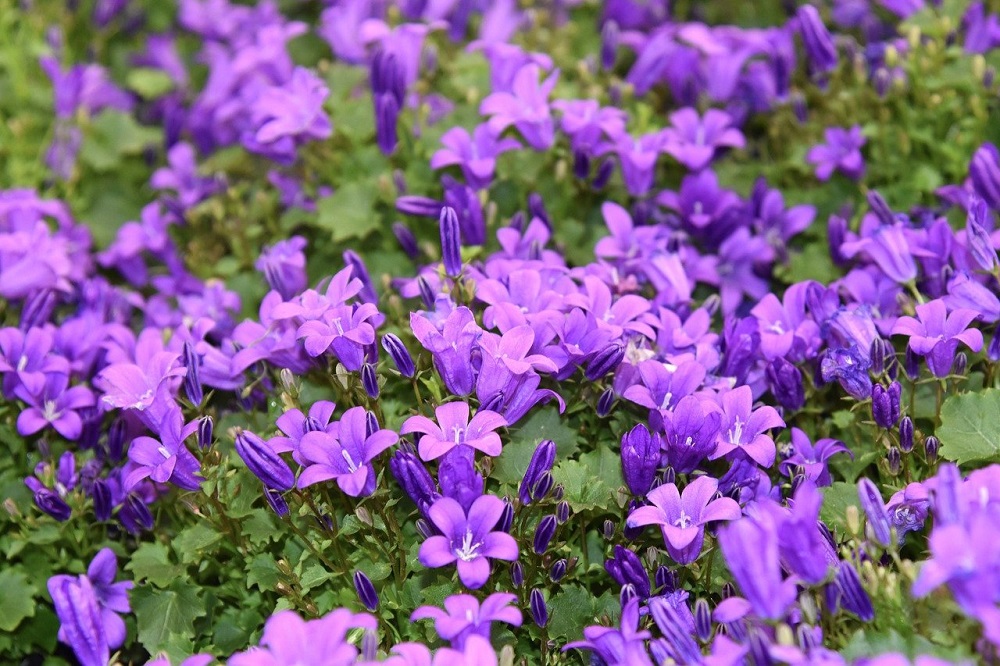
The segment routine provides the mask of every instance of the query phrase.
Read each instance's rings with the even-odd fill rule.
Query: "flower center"
[[[729,440],[731,444],[737,445],[741,443],[743,435],[743,428],[744,424],[740,418],[736,417],[732,427],[728,432]]]
[[[338,317],[334,318],[332,322],[336,329],[339,335],[344,335],[344,330],[341,322],[342,318]]]
[[[170,458],[171,454],[169,450],[162,444],[157,448],[158,453],[166,460]]]
[[[356,463],[355,463],[349,453],[346,449],[342,449],[341,452],[342,456],[346,462],[351,473],[357,472],[358,467]]]
[[[56,402],[52,400],[47,400],[44,405],[43,416],[47,422],[51,422],[57,420],[61,414],[61,412],[58,408]]]
[[[455,555],[463,561],[467,562],[481,556],[476,552],[482,544],[481,542],[473,543],[473,535],[470,529],[467,528],[460,547],[455,550]]]
[[[461,444],[464,439],[464,429],[455,425],[452,429],[453,433],[454,442],[456,445]]]
[[[672,392],[667,391],[664,396],[660,404],[660,410],[667,410],[669,406],[672,399]]]
[[[18,372],[23,371],[27,367],[29,360],[26,355],[22,355],[19,359],[16,368]]]
[[[679,517],[674,521],[674,525],[679,528],[684,529],[692,526],[693,518],[685,513],[683,509],[681,509],[680,517]]]

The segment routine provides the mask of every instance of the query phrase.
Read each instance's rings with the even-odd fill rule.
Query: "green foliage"
[[[179,661],[191,653],[196,631],[194,621],[206,613],[199,586],[188,581],[176,580],[163,590],[150,586],[137,586],[130,594],[131,603],[138,622],[138,640],[151,655],[165,653],[173,660]]]
[[[940,455],[946,459],[960,463],[990,461],[996,461],[1000,456],[1000,422],[997,417],[1000,412],[1000,389],[987,389],[978,393],[970,393],[950,396],[943,402],[940,415],[941,425],[935,432],[941,443]]]
[[[3,593],[0,597],[0,631],[14,631],[24,619],[34,616],[35,612],[34,596],[38,590],[23,570],[12,568],[0,570],[0,589]]]

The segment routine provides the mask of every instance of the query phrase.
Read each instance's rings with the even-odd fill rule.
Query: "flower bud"
[[[108,457],[113,462],[121,461],[125,453],[127,430],[127,424],[123,418],[117,417],[112,423],[109,429],[107,439]]]
[[[877,376],[882,374],[885,369],[886,357],[886,343],[882,338],[878,337],[873,342],[870,351],[870,361],[871,365],[870,369],[873,374]]]
[[[901,420],[899,427],[899,445],[901,450],[908,453],[913,449],[914,443],[914,428],[912,420],[908,415]]]
[[[603,160],[599,165],[596,173],[591,185],[593,190],[599,191],[603,189],[608,183],[615,170],[615,162],[613,158],[609,157]]]
[[[457,213],[453,208],[445,206],[441,211],[439,221],[442,252],[442,260],[447,276],[456,277],[460,275],[462,269],[461,248],[461,233]]]
[[[863,478],[858,483],[858,492],[861,507],[866,515],[871,536],[876,543],[883,547],[888,547],[891,542],[891,522],[880,493],[874,483],[869,478]]]
[[[604,418],[609,414],[614,404],[616,397],[614,389],[610,387],[603,391],[598,400],[596,411],[597,417]]]
[[[637,598],[637,594],[634,586],[630,583],[622,586],[620,593],[620,606],[623,608],[631,601]]]
[[[603,524],[602,529],[602,534],[607,541],[613,538],[615,533],[615,527],[614,523],[610,519],[606,519]]]
[[[551,472],[545,470],[539,477],[531,491],[531,499],[534,501],[539,501],[545,498],[551,490],[554,482]]]
[[[588,153],[581,150],[573,150],[573,172],[575,177],[581,180],[585,180],[589,176],[591,167],[591,161],[590,156]]]
[[[289,467],[271,447],[258,436],[250,431],[243,430],[236,436],[235,445],[236,450],[247,466],[267,487],[281,491],[288,491],[294,486],[295,480],[294,474]]]
[[[416,521],[415,526],[419,534],[425,539],[427,539],[435,535],[435,531],[425,519],[421,518]]]
[[[828,220],[827,231],[827,235],[830,255],[834,263],[840,267],[846,266],[848,259],[843,253],[841,249],[846,237],[848,229],[848,223],[846,219],[838,215],[831,215]]]
[[[767,366],[766,372],[771,392],[785,410],[794,411],[801,409],[805,402],[805,396],[802,375],[797,367],[780,356]]]
[[[928,462],[934,462],[937,458],[940,445],[938,439],[934,436],[929,436],[925,441],[924,445],[926,458]]]
[[[420,255],[419,245],[412,231],[404,224],[400,222],[396,222],[392,224],[392,231],[400,247],[407,256],[412,260],[418,259]]]
[[[557,484],[554,488],[552,492],[552,496],[554,500],[558,501],[562,501],[564,496],[565,490],[563,484]]]
[[[405,195],[397,198],[396,203],[396,209],[402,213],[419,217],[434,218],[440,215],[442,208],[442,202],[427,197],[414,195]]]
[[[558,523],[561,524],[565,524],[569,520],[570,514],[570,507],[569,503],[565,501],[561,501],[557,506],[557,510],[556,514]]]
[[[377,375],[374,364],[366,363],[362,365],[360,374],[363,388],[369,397],[373,399],[378,399],[380,390]]]
[[[593,355],[585,371],[585,376],[589,381],[594,381],[615,370],[622,361],[625,353],[625,349],[621,344],[613,343]]]
[[[532,499],[532,492],[540,477],[551,470],[556,456],[556,444],[551,440],[542,440],[538,445],[533,453],[519,488],[519,498],[522,504],[529,504]]]
[[[828,72],[836,68],[838,56],[833,38],[823,22],[816,8],[811,5],[801,5],[798,10],[797,15],[799,32],[802,38],[811,71],[818,73]]]
[[[497,532],[498,531],[509,533],[514,519],[514,509],[513,505],[509,500],[505,499],[504,502],[504,508],[496,527]]]
[[[200,380],[200,373],[201,359],[190,342],[184,342],[182,353],[183,362],[186,368],[186,372],[183,382],[186,394],[191,402],[196,406],[200,405],[204,397],[203,390]]]
[[[555,562],[550,569],[549,575],[551,582],[558,582],[565,576],[567,569],[567,559],[560,559]]]
[[[703,598],[699,598],[695,603],[694,610],[695,632],[700,642],[707,643],[711,637],[712,633],[712,622],[711,611],[708,602]]]
[[[118,513],[118,517],[124,526],[130,533],[137,534],[145,530],[151,530],[154,525],[154,518],[146,505],[140,497],[131,492],[125,499]]]
[[[198,420],[197,441],[200,449],[205,450],[212,446],[214,435],[214,421],[210,414],[202,417]]]
[[[436,294],[425,276],[422,275],[417,277],[417,282],[420,295],[422,301],[427,308],[433,308],[436,300]]]
[[[34,496],[34,501],[37,507],[42,511],[62,523],[71,517],[71,509],[69,506],[58,493],[48,488],[42,487],[35,491]]]
[[[103,479],[96,479],[91,488],[91,494],[93,501],[95,516],[100,523],[109,520],[111,516],[113,508],[113,501],[111,491],[107,482]]]
[[[645,424],[638,424],[621,438],[621,450],[622,472],[626,484],[633,495],[638,496],[644,496],[649,492],[661,458],[661,442],[658,434],[651,434]]]
[[[889,471],[892,476],[895,476],[899,474],[901,467],[901,455],[899,447],[891,446],[887,453],[887,460]]]
[[[910,347],[907,347],[904,358],[904,370],[906,374],[911,381],[916,381],[920,375],[920,366],[919,357],[914,353]]]
[[[516,561],[510,566],[510,573],[512,584],[515,588],[520,588],[524,582],[524,576],[523,567],[520,562]]]
[[[354,586],[360,601],[369,611],[375,611],[379,603],[379,599],[373,584],[366,574],[359,570],[354,573],[353,579]]]
[[[601,63],[602,68],[606,70],[610,70],[614,68],[618,48],[620,39],[620,30],[618,24],[613,20],[607,20],[603,26],[601,32],[602,43],[600,51]]]
[[[994,334],[987,348],[986,355],[991,362],[996,363],[1000,360],[1000,328]]]
[[[865,623],[874,619],[874,610],[870,599],[864,589],[862,582],[852,564],[844,559],[838,566],[835,578],[836,589],[840,594],[842,606],[848,611],[854,614]]]
[[[411,355],[399,337],[391,333],[386,333],[382,338],[382,346],[389,355],[400,374],[408,378],[414,377],[415,372],[415,366]]]
[[[434,480],[424,466],[421,460],[412,452],[399,448],[393,454],[389,463],[390,471],[399,484],[421,512],[425,512],[439,496]]]
[[[531,219],[538,219],[544,223],[547,228],[551,229],[551,222],[548,214],[545,208],[543,199],[540,194],[536,192],[531,192],[528,197],[528,212]]]
[[[546,552],[555,533],[557,524],[556,516],[550,514],[543,517],[536,528],[534,536],[533,547],[534,552],[540,555]]]
[[[968,358],[966,352],[959,352],[956,356],[953,373],[957,375],[964,375],[966,372],[968,364]]]
[[[548,621],[548,613],[546,603],[542,592],[536,588],[531,590],[529,597],[529,604],[532,617],[536,625],[540,627],[545,627]]]
[[[279,491],[273,490],[264,486],[263,491],[264,497],[267,503],[277,516],[283,517],[289,514],[289,508],[287,503]]]

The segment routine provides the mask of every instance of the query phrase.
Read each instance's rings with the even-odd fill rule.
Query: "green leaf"
[[[80,157],[82,161],[98,171],[108,171],[118,166],[121,162],[121,157],[127,155],[138,155],[146,146],[158,143],[161,139],[161,131],[141,126],[131,114],[112,110],[105,110],[87,126],[81,148]]]
[[[300,577],[300,582],[304,592],[312,589],[333,578],[335,574],[327,569],[323,564],[316,563],[307,567],[302,573]]]
[[[202,552],[207,550],[222,539],[222,534],[204,523],[198,523],[181,531],[173,541],[173,546],[183,562],[188,563],[199,562],[202,558]]]
[[[137,68],[129,70],[126,79],[127,86],[145,99],[153,99],[161,96],[174,89],[174,82],[165,71],[149,68]]]
[[[255,555],[247,564],[245,569],[247,576],[247,587],[255,585],[263,592],[268,592],[273,591],[280,579],[276,561],[272,555],[263,553]]]
[[[846,527],[846,512],[848,506],[855,506],[860,508],[857,486],[853,483],[837,482],[826,488],[822,489],[823,495],[823,503],[820,510],[820,518],[831,527],[836,527],[843,531]]]
[[[569,586],[554,595],[548,602],[549,618],[548,630],[550,637],[556,638],[560,637],[575,638],[581,634],[582,628],[592,623],[594,612],[594,595],[583,588],[576,586]]]
[[[555,467],[553,471],[554,482],[563,484],[565,493],[564,497],[577,511],[585,509],[610,509],[614,504],[617,488],[623,485],[620,457],[607,447],[603,447],[599,450],[588,453],[575,460],[564,461]]]
[[[34,596],[38,590],[33,584],[29,583],[27,575],[19,568],[10,568],[0,571],[0,625],[0,631],[13,631],[26,618],[34,616],[35,612],[35,603]]]
[[[950,396],[944,402],[941,409],[941,425],[935,433],[941,443],[940,454],[945,459],[961,463],[996,459],[1000,452],[1000,422],[997,417],[1000,412],[1000,389],[988,389],[978,393],[970,393]]]
[[[380,217],[374,212],[374,204],[376,196],[375,185],[364,182],[350,182],[345,184],[331,195],[317,201],[317,224],[320,228],[331,232],[334,241],[339,242],[354,238],[363,238],[380,225]]]
[[[576,452],[578,445],[577,433],[563,422],[557,409],[553,407],[536,411],[521,425],[511,431],[511,439],[504,447],[502,453],[496,460],[491,476],[502,483],[516,485],[522,479],[532,455],[539,442],[545,439],[551,439],[556,443],[558,459],[567,458]]]
[[[137,620],[138,640],[152,656],[165,651],[172,657],[190,643],[195,634],[194,620],[206,614],[199,593],[199,586],[182,580],[175,580],[168,589],[160,590],[150,586],[135,587],[130,594],[131,605]]]
[[[140,582],[146,580],[158,587],[165,588],[185,571],[185,567],[171,563],[168,548],[159,542],[144,543],[135,551],[125,569],[133,572],[135,579]]]

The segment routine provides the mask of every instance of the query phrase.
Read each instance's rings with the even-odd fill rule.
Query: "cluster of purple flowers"
[[[222,283],[192,276],[172,235],[192,209],[224,188],[224,178],[199,173],[199,162],[218,149],[236,145],[273,163],[270,179],[286,207],[314,207],[292,170],[305,146],[331,137],[327,85],[313,69],[295,64],[287,44],[309,29],[266,2],[250,7],[219,1],[182,0],[179,27],[200,39],[206,83],[195,91],[171,35],[150,35],[141,63],[169,74],[174,86],[148,109],[165,130],[166,162],[148,183],[160,195],[100,253],[64,205],[22,190],[0,192],[0,295],[20,314],[0,335],[1,390],[18,405],[17,431],[24,437],[55,434],[75,446],[25,480],[39,509],[60,522],[87,513],[137,534],[155,527],[150,506],[174,487],[196,494],[204,484],[203,454],[216,440],[207,407],[215,391],[238,408],[261,407],[282,376],[325,375],[355,401],[340,412],[328,399],[285,408],[266,437],[238,428],[232,444],[277,516],[289,517],[289,500],[335,485],[346,498],[371,497],[391,477],[416,508],[419,565],[455,571],[464,591],[413,612],[412,621],[431,619],[446,648],[401,642],[380,662],[376,616],[340,608],[314,620],[283,610],[268,619],[258,646],[230,657],[233,666],[309,664],[496,664],[491,624],[522,625],[522,607],[540,629],[548,625],[549,604],[540,588],[526,589],[523,561],[558,583],[576,563],[557,556],[560,529],[573,510],[555,476],[558,442],[541,440],[525,467],[516,498],[506,497],[489,476],[513,429],[540,403],[609,415],[615,407],[644,416],[620,436],[622,525],[608,521],[607,538],[622,534],[603,566],[620,589],[619,624],[579,627],[584,640],[568,643],[606,666],[664,663],[847,664],[825,644],[817,610],[870,623],[876,612],[860,566],[901,545],[932,516],[929,551],[911,590],[917,598],[945,585],[964,613],[982,624],[987,641],[1000,646],[1000,564],[997,466],[963,475],[951,465],[898,491],[887,503],[867,478],[858,487],[869,530],[862,545],[821,521],[822,490],[833,483],[829,459],[854,455],[843,441],[809,435],[796,417],[825,386],[870,408],[892,476],[913,459],[935,464],[938,443],[902,398],[902,381],[913,387],[926,367],[935,382],[966,373],[971,352],[1000,360],[1000,341],[982,333],[1000,322],[996,214],[1000,209],[1000,151],[986,143],[971,158],[968,182],[941,188],[938,207],[895,212],[875,190],[853,230],[850,209],[828,219],[829,254],[843,275],[830,283],[799,281],[776,296],[773,272],[818,214],[812,205],[791,205],[761,177],[746,197],[724,187],[712,165],[728,151],[747,148],[750,117],[787,102],[800,60],[820,83],[840,66],[838,45],[816,8],[806,4],[781,28],[747,29],[671,20],[665,2],[607,2],[602,17],[601,68],[614,69],[620,47],[635,53],[625,79],[639,96],[664,85],[677,105],[667,127],[651,132],[615,104],[556,97],[561,73],[551,58],[509,42],[531,16],[512,2],[385,2],[342,0],[324,9],[319,33],[342,62],[368,68],[378,148],[391,155],[405,110],[429,107],[444,116],[450,104],[415,85],[435,63],[424,43],[437,30],[460,42],[474,24],[479,38],[467,47],[489,63],[491,89],[477,107],[482,123],[446,130],[428,165],[442,171],[440,199],[399,191],[397,211],[437,222],[441,259],[429,261],[406,225],[394,228],[414,273],[391,282],[410,307],[409,320],[394,329],[363,259],[348,249],[341,269],[310,287],[302,235],[267,246],[254,265],[269,289],[254,319],[235,322],[241,299]],[[555,245],[557,224],[537,193],[504,225],[486,207],[502,155],[525,150],[571,154],[573,177],[600,192],[618,175],[631,203],[602,202],[608,235],[597,242],[591,263],[571,266]],[[115,583],[117,559],[105,548],[83,576],[53,576],[48,587],[67,643],[84,666],[103,665],[124,641],[128,582]],[[67,73],[45,58],[56,93],[57,132],[47,161],[55,174],[68,179],[80,140],[71,118],[134,105],[98,65],[74,65]],[[861,127],[831,128],[806,157],[820,179],[864,176]],[[438,400],[412,405],[395,424],[381,413],[380,392],[389,384],[431,387]],[[966,50],[976,53],[1000,44],[1000,23],[977,2],[966,14]],[[867,3],[837,2],[832,15],[839,25],[861,28],[884,47],[886,22]],[[711,586],[715,553],[720,550],[733,582],[711,598],[691,598],[693,571]],[[362,605],[374,614],[381,603],[371,579],[358,571],[353,580]],[[663,154],[684,168],[676,189],[662,187]],[[922,1],[875,3],[903,18],[923,6]],[[884,655],[863,664],[907,663],[901,655]],[[957,209],[967,221],[954,230],[947,215]],[[126,286],[113,286],[98,270],[117,273]]]

